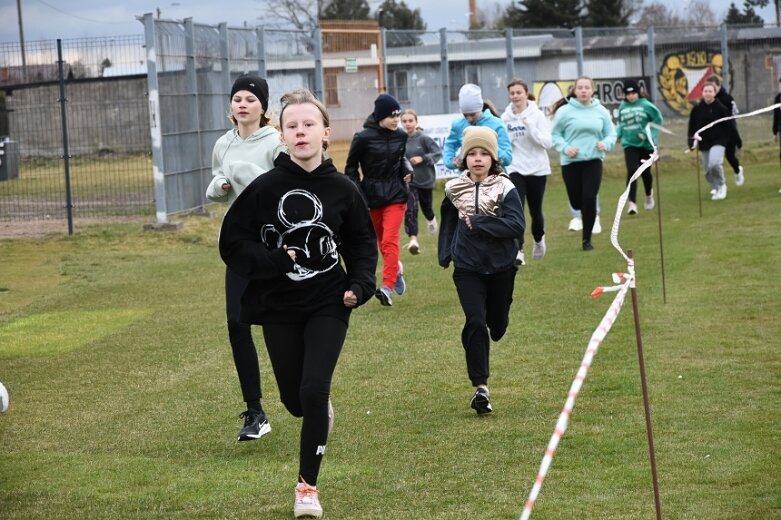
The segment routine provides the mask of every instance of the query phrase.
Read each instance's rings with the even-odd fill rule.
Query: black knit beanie
[[[252,75],[246,74],[237,78],[233,85],[230,95],[231,99],[237,91],[245,90],[251,92],[259,99],[264,111],[268,111],[269,88],[265,79]]]
[[[398,101],[392,96],[388,94],[381,94],[375,99],[374,106],[373,118],[377,123],[383,119],[392,115],[400,113],[401,107]]]

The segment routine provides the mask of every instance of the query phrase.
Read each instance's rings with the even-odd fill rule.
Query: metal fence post
[[[155,199],[156,224],[164,224],[168,223],[166,191],[164,171],[164,158],[162,144],[162,132],[160,120],[160,102],[158,84],[155,26],[154,18],[152,13],[144,13],[143,20],[145,31],[145,37],[149,114],[149,121],[153,166],[154,191]]]
[[[322,32],[319,26],[313,30],[315,68],[314,73],[314,93],[317,98],[325,101],[323,83],[324,83],[323,76],[322,36]]]
[[[507,77],[509,81],[515,78],[514,56],[513,51],[513,31],[510,27],[505,29],[506,51],[506,61]]]
[[[197,71],[194,24],[192,18],[184,18],[185,32],[185,51],[186,57],[185,61],[186,87],[189,108],[188,111],[190,128],[188,130],[195,134],[197,145],[197,155],[200,165],[200,160],[203,156],[202,152],[201,135],[199,112]],[[199,189],[200,193],[205,193],[206,188],[200,166],[198,167],[199,173],[198,178],[200,182]]]
[[[380,35],[381,69],[382,76],[380,77],[379,88],[380,93],[389,91],[388,86],[389,82],[388,78],[387,55],[387,46],[386,42],[387,36],[386,27],[380,27]]]
[[[584,75],[584,53],[582,31],[582,27],[579,26],[574,29],[575,33],[576,52],[577,66],[577,74],[579,77]]]
[[[652,102],[655,99],[658,86],[657,87],[656,65],[655,42],[655,33],[654,28],[652,25],[647,28],[647,41],[648,63],[648,69],[650,72],[650,84],[647,92]]]
[[[440,28],[440,68],[442,84],[442,93],[443,113],[450,113],[450,81],[448,57],[447,34],[446,28]]]
[[[221,73],[223,93],[229,93],[232,85],[231,77],[229,53],[228,48],[228,36],[227,23],[223,22],[218,25],[218,29],[220,37],[220,59]]]
[[[61,116],[62,138],[65,184],[66,206],[68,229],[68,234],[72,236],[74,234],[73,219],[73,211],[72,194],[70,172],[70,159],[66,107],[64,76],[62,48],[62,40],[57,38],[56,42],[57,46],[59,90],[59,100]]]
[[[261,78],[267,78],[267,62],[265,46],[265,26],[256,27],[257,52],[258,66],[258,73]]]
[[[726,23],[722,23],[720,27],[721,39],[722,67],[722,87],[724,91],[730,93],[731,87],[729,57],[728,34],[728,28]]]

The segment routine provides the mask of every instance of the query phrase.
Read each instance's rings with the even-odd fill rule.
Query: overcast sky
[[[261,5],[260,0],[242,0],[222,3],[218,0],[124,0],[120,2],[101,0],[21,0],[24,41],[76,38],[98,36],[119,36],[143,33],[143,26],[135,17],[160,9],[163,18],[178,20],[190,17],[197,23],[214,24],[226,21],[229,26],[260,25]],[[468,0],[405,0],[410,8],[419,8],[429,30],[436,30],[443,27],[456,30],[466,28],[468,24]],[[16,0],[0,0],[0,43],[20,41]],[[711,7],[720,19],[725,14],[731,0],[710,0]],[[510,0],[477,0],[479,9],[487,9],[496,4],[507,6]],[[768,24],[775,21],[771,0],[769,6],[758,12]],[[687,0],[661,0],[680,14],[680,6],[685,4]],[[368,0],[373,12],[382,0]],[[463,4],[462,14],[453,7],[459,4]],[[735,4],[742,8],[743,0],[734,0]]]

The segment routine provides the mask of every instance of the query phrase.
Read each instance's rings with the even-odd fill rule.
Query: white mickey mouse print
[[[274,225],[268,224],[261,229],[261,239],[270,248],[286,247],[288,251],[293,250],[296,254],[294,270],[286,274],[292,281],[303,281],[334,268],[338,263],[337,241],[331,229],[321,221],[323,213],[322,203],[316,195],[305,190],[294,189],[282,196],[278,205],[277,216],[284,229],[280,231]]]

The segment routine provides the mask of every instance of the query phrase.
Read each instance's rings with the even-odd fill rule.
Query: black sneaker
[[[480,387],[476,391],[473,396],[471,400],[470,406],[476,411],[478,415],[482,415],[487,414],[492,412],[492,407],[490,401],[488,389]]]
[[[255,440],[260,438],[271,431],[270,425],[263,411],[247,410],[238,416],[244,418],[244,425],[238,435],[238,441],[244,441]]]
[[[592,251],[594,248],[590,241],[588,240],[583,240],[582,245],[583,252],[584,251]]]

